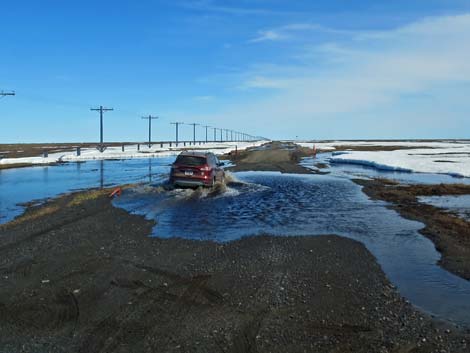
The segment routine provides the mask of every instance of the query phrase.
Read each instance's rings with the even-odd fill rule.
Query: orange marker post
[[[115,196],[119,196],[120,197],[122,193],[122,191],[121,187],[116,188],[112,193],[111,193],[109,197],[111,198]]]

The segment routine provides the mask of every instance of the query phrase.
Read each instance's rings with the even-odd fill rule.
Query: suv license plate
[[[185,171],[185,175],[190,176],[194,175],[193,174],[193,171]]]

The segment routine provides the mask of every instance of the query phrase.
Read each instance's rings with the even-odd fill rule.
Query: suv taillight
[[[205,165],[199,169],[202,171],[207,172],[211,170],[210,166],[209,165]]]

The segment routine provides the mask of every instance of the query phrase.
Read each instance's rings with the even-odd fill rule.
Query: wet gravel
[[[370,352],[469,352],[470,335],[423,315],[402,299],[386,278],[373,256],[359,242],[331,235],[312,237],[252,237],[222,244],[201,241],[149,238],[154,223],[113,207],[105,191],[82,193],[65,196],[29,210],[22,218],[0,227],[0,352]]]
[[[299,165],[301,158],[309,156],[313,156],[314,153],[312,149],[301,147],[292,143],[271,142],[262,146],[262,148],[250,148],[244,151],[227,155],[221,158],[230,159],[235,165],[228,169],[235,172],[246,171],[274,171],[284,173],[306,174],[315,173],[314,171]]]

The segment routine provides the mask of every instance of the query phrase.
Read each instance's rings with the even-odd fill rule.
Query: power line
[[[142,119],[148,120],[149,124],[148,139],[149,137],[148,147],[151,148],[151,132],[152,120],[155,120],[159,118],[159,117],[148,115],[150,116],[142,117]]]
[[[185,124],[182,122],[173,122],[169,124],[175,125],[176,129],[176,138],[175,143],[176,141],[176,145],[178,148],[179,138],[178,140],[179,129],[179,125],[181,124]]]
[[[196,123],[190,123],[193,127],[193,142],[196,143],[196,126],[203,126],[205,129],[205,141],[208,142],[208,129],[212,127],[214,136],[213,138],[214,142],[217,142],[217,130],[220,130],[220,142],[224,142],[223,131],[225,131],[225,141],[251,141],[257,138],[266,139],[266,138],[257,136],[255,137],[245,133],[234,131],[234,130],[218,128],[207,125],[203,125]],[[100,141],[99,148],[100,152],[104,152],[104,141],[103,116],[105,112],[114,111],[114,108],[107,108],[100,106],[97,108],[90,108],[91,111],[96,111],[100,113]],[[152,120],[160,119],[158,118],[160,117],[148,115],[141,118],[149,121],[149,130],[148,135],[149,139],[148,144],[149,148],[152,146]],[[0,93],[0,100],[8,96],[16,96],[16,91],[2,91]],[[175,125],[176,131],[176,147],[179,143],[179,125],[185,123],[181,122],[173,122],[172,125]]]
[[[207,144],[208,140],[208,128],[209,128],[211,127],[207,125],[203,125],[201,126],[205,127],[205,141]]]
[[[190,123],[186,125],[192,125],[193,127],[193,142],[195,146],[196,140],[196,126],[201,125],[197,123]]]
[[[6,97],[7,96],[14,96],[17,94],[13,91],[6,92],[2,90],[1,92],[0,90],[0,99],[2,99]]]
[[[100,144],[99,148],[100,152],[102,152],[104,151],[103,140],[103,113],[108,111],[112,111],[115,109],[111,108],[105,108],[102,106],[98,107],[100,108],[92,108],[89,110],[94,111],[99,111],[100,113]]]

